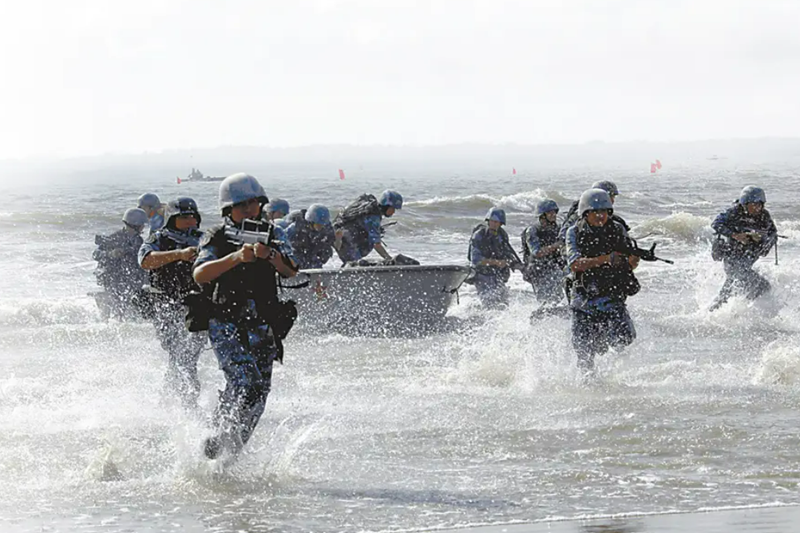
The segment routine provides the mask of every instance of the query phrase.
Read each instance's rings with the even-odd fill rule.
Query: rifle
[[[196,247],[199,245],[199,241],[203,233],[198,230],[191,230],[187,232],[179,232],[164,228],[161,231],[162,234],[182,247]]]
[[[224,234],[230,243],[240,246],[247,244],[255,244],[260,243],[275,249],[280,242],[274,237],[274,225],[268,222],[258,220],[244,219],[239,227],[231,226],[226,226]]]
[[[504,240],[507,250],[510,251],[514,258],[514,261],[509,261],[509,268],[516,271],[523,272],[525,267],[524,263],[519,257],[517,253],[512,246],[508,242]]]
[[[639,247],[638,243],[633,239],[631,239],[631,245],[626,253],[640,258],[641,260],[653,262],[660,261],[670,264],[674,264],[674,261],[658,257],[655,254],[655,250],[657,243],[653,243],[649,249]]]
[[[743,228],[742,233],[747,233],[753,243],[764,243],[765,238],[769,238],[770,232],[766,230],[761,230],[753,228]],[[779,265],[778,256],[778,239],[788,239],[788,236],[782,235],[775,233],[775,242],[769,246],[774,245],[775,249],[775,265]],[[753,234],[760,235],[760,239],[754,239]],[[765,256],[768,252],[768,248],[764,253]]]
[[[224,233],[229,242],[240,247],[246,244],[256,244],[260,243],[273,249],[269,257],[272,258],[279,248],[282,243],[279,239],[275,238],[274,231],[274,225],[270,222],[258,220],[244,219],[239,227],[226,226]],[[288,267],[296,272],[298,268],[292,261],[281,253],[282,262]]]

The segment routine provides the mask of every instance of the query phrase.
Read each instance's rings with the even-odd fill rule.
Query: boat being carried
[[[177,183],[180,184],[184,182],[221,182],[226,178],[224,177],[204,176],[202,172],[195,168],[192,168],[192,170],[188,176],[184,178],[177,177]]]
[[[290,299],[296,301],[298,313],[297,325],[309,332],[325,331],[347,335],[395,337],[415,337],[450,330],[457,320],[446,316],[461,286],[472,270],[468,267],[460,265],[436,265],[368,263],[362,259],[363,265],[329,269],[302,269],[295,278],[282,281],[281,299]],[[146,285],[127,297],[115,298],[105,291],[92,292],[102,317],[130,321],[136,321],[150,318],[153,312],[155,291]]]
[[[298,325],[323,328],[345,334],[376,336],[415,336],[439,331],[448,325],[445,316],[456,297],[456,292],[470,273],[470,267],[458,265],[379,265],[373,266],[346,267],[335,269],[315,269],[301,270],[296,279],[305,285],[297,290],[283,292],[285,296],[294,300],[298,307]]]

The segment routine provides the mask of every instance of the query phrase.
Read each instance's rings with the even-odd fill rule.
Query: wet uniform
[[[483,304],[490,308],[507,305],[509,294],[506,284],[510,277],[510,268],[484,265],[478,264],[485,259],[492,259],[505,260],[513,263],[518,259],[512,254],[512,250],[507,233],[502,227],[495,231],[490,230],[486,223],[477,226],[473,231],[468,252],[468,258],[475,269],[473,283]]]
[[[636,336],[635,328],[626,307],[626,298],[639,292],[639,285],[625,258],[625,263],[619,267],[604,265],[575,274],[571,304],[573,316],[572,325],[572,342],[577,354],[579,367],[589,370],[593,368],[595,355],[605,353],[611,346],[626,346],[632,343]],[[615,252],[625,253],[628,247],[627,233],[622,225],[610,221],[602,227],[592,227],[584,219],[567,230],[566,239],[568,268],[580,258],[592,258]]]
[[[541,216],[540,220],[524,230],[522,235],[523,255],[523,260],[525,264],[524,278],[531,283],[535,294],[540,303],[558,303],[563,297],[562,283],[564,276],[564,260],[557,251],[542,257],[535,256],[545,247],[559,243],[559,223],[551,223]]]
[[[204,336],[198,333],[190,333],[185,326],[185,310],[182,303],[183,298],[191,291],[197,288],[191,273],[193,263],[179,260],[149,271],[150,277],[150,285],[153,290],[154,314],[153,320],[157,336],[163,348],[169,355],[167,375],[167,385],[177,392],[184,406],[188,408],[195,408],[200,389],[200,384],[197,373],[197,363],[205,342]],[[196,229],[181,231],[167,228],[163,228],[150,235],[139,251],[139,266],[149,253],[161,251],[172,251],[198,245],[202,233]]]
[[[286,230],[286,235],[300,269],[322,268],[333,255],[333,246],[335,238],[333,227],[329,224],[324,226],[318,231],[313,228],[313,224],[305,220],[306,209],[294,216],[290,215],[291,223]]]
[[[732,207],[718,215],[712,223],[712,227],[720,239],[715,245],[722,257],[726,279],[711,309],[716,309],[727,301],[734,292],[741,291],[749,299],[756,299],[770,289],[770,283],[752,268],[759,258],[768,254],[777,239],[777,229],[768,211],[764,208],[758,216],[749,215],[744,207],[737,201]],[[761,241],[753,241],[744,245],[732,238],[732,234],[754,231],[762,233]]]
[[[270,391],[273,362],[278,356],[278,347],[273,332],[275,317],[280,308],[277,296],[276,269],[267,260],[259,259],[252,263],[242,263],[210,282],[207,288],[212,294],[213,308],[209,322],[208,335],[219,365],[225,376],[226,386],[222,393],[214,417],[218,445],[236,453],[246,444],[264,411],[267,398]],[[225,235],[225,225],[234,226],[227,218],[226,222],[208,230],[202,240],[194,267],[222,258],[239,249],[239,245],[229,241]],[[282,229],[275,227],[273,237],[280,244],[273,244],[285,258],[294,259],[291,247]],[[215,450],[209,450],[207,445],[206,455],[216,456]]]
[[[103,287],[114,302],[113,313],[119,317],[125,316],[130,312],[139,312],[134,303],[138,300],[141,289],[146,280],[146,272],[140,268],[138,261],[138,253],[143,241],[140,235],[124,228],[106,237],[98,235],[95,239],[98,248],[93,252],[93,259],[98,262],[95,274],[98,284]]]

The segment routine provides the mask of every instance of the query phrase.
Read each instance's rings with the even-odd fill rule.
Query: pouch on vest
[[[295,302],[290,299],[285,301],[277,301],[270,305],[271,310],[268,320],[271,330],[273,334],[276,348],[276,354],[275,358],[279,363],[283,364],[284,349],[283,342],[291,329],[298,315]]]
[[[269,306],[275,309],[268,318],[268,322],[276,338],[280,340],[284,340],[292,328],[297,318],[298,314],[296,305],[293,300],[288,300],[284,301],[277,301]]]
[[[193,291],[183,298],[182,303],[186,309],[185,319],[185,323],[187,330],[194,333],[208,330],[213,308],[214,307],[210,297],[203,291]]]

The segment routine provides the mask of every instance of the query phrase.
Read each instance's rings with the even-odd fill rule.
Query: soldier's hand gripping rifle
[[[264,221],[244,219],[239,227],[229,226],[225,228],[225,236],[230,243],[240,247],[246,244],[254,245],[259,243],[267,246],[270,250],[267,260],[273,259],[278,253],[282,242],[275,237],[275,227],[272,223]],[[293,262],[284,255],[280,254],[282,262],[290,269],[296,272],[298,268]]]
[[[274,234],[274,225],[264,221],[247,219],[242,221],[239,227],[231,226],[225,227],[225,236],[230,243],[240,246],[247,244],[256,244],[260,243],[271,248],[276,249],[279,243]]]

